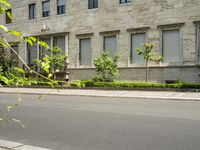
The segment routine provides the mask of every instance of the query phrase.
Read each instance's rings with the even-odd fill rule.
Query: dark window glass
[[[42,60],[46,55],[50,56],[52,54],[50,52],[46,47],[40,46],[39,53],[39,59]],[[51,46],[51,38],[49,37],[48,37],[41,38],[41,41],[46,42],[46,45],[47,43],[50,48]]]
[[[53,37],[53,47],[57,47],[60,48],[61,51],[59,51],[61,52],[56,55],[61,55],[66,56],[66,51],[65,40],[65,36],[59,36],[57,37]],[[60,71],[65,71],[66,66],[65,65],[66,65],[65,62],[66,61],[61,62],[64,64],[64,65],[64,66],[59,68]]]
[[[6,18],[5,18],[6,20],[6,24],[8,24],[12,22],[12,17],[11,19],[12,14],[12,10],[11,9],[7,9],[9,10],[6,10]]]
[[[200,62],[200,28],[199,26],[198,33],[198,62]]]
[[[57,0],[57,12],[58,16],[60,14],[65,14],[65,0]]]
[[[42,4],[42,16],[45,17],[51,16],[50,15],[50,0],[45,0],[47,1],[43,1]]]
[[[14,63],[12,64],[13,66],[18,66],[18,62],[19,62],[18,56],[16,55],[19,54],[19,49],[18,49],[18,45],[13,45],[11,46],[13,50],[16,52],[16,53],[15,53],[11,50],[11,60],[12,60],[12,63]],[[16,53],[17,53],[17,54]]]
[[[35,19],[36,17],[36,4],[30,4],[29,7],[29,20]]]
[[[34,60],[38,58],[37,48],[37,44],[36,46],[35,44],[31,46],[31,45],[28,44],[27,46],[28,54],[28,63],[29,67],[32,67],[36,65],[36,62]]]
[[[91,9],[98,8],[98,0],[88,0],[88,9]]]
[[[120,4],[127,3],[129,3],[133,0],[120,0]]]

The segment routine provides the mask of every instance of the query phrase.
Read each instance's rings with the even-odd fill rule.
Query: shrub
[[[96,68],[96,72],[97,76],[93,78],[93,82],[94,81],[111,82],[112,81],[116,78],[119,73],[117,66],[118,64],[119,56],[115,56],[114,58],[110,57],[107,52],[102,52],[101,56],[97,58],[95,58],[93,63]]]

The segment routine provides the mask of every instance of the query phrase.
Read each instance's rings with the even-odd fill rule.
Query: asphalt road
[[[44,96],[39,100],[37,95],[22,95],[23,100],[23,104],[9,115],[12,118],[20,119],[25,124],[26,128],[23,128],[19,125],[13,122],[9,123],[6,127],[0,127],[0,139],[18,142],[30,145],[44,147],[56,150],[200,150],[200,102],[194,101],[182,101],[156,100],[125,98],[83,97],[85,96]],[[0,94],[0,102],[6,104],[14,102],[17,96],[13,94]]]

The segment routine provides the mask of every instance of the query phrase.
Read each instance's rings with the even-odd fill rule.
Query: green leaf
[[[8,30],[7,33],[17,36],[21,36],[21,33],[17,31],[12,30]]]
[[[38,40],[34,37],[31,36],[27,38],[31,40],[34,42],[36,42]]]
[[[10,11],[7,11],[7,16],[11,19],[12,19],[12,15]]]
[[[11,8],[11,5],[5,0],[0,0],[0,4],[2,4],[8,8]]]
[[[25,41],[32,46],[33,44],[34,43],[38,40],[36,38],[31,36],[32,37],[28,37],[24,38]]]
[[[3,31],[8,32],[9,31],[7,27],[3,25],[0,25],[0,29],[5,30]]]
[[[25,41],[32,46],[33,46],[33,41],[31,39],[27,38],[25,38]]]
[[[54,75],[50,73],[49,75],[48,73],[48,78],[50,78]]]
[[[19,73],[25,74],[25,72],[22,68],[14,67],[15,70]]]
[[[49,47],[47,43],[43,41],[38,41],[38,44],[46,48],[47,49],[49,49]]]
[[[3,14],[5,12],[5,8],[4,8],[0,6],[0,14]]]
[[[6,85],[10,85],[9,80],[4,76],[0,75],[0,81],[4,82]]]
[[[7,44],[1,41],[0,42],[0,46],[2,46],[8,48]]]

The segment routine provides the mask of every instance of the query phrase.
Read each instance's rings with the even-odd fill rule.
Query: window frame
[[[65,42],[65,51],[64,49],[65,55],[69,55],[67,54],[68,52],[66,43],[67,44],[68,44],[66,40],[66,36],[68,36],[68,33],[59,33],[61,34],[48,35],[38,36],[36,37],[38,41],[39,40],[43,40],[50,39],[50,43],[49,47],[51,48],[55,46],[54,43],[54,38],[63,37]],[[44,50],[46,48],[36,44],[36,52],[37,58],[35,58],[41,60],[43,55],[46,50]],[[26,47],[27,55],[26,53],[27,59],[26,59],[28,66],[32,67],[33,66],[30,66],[35,64],[30,64],[31,60],[30,59],[30,51],[29,46],[32,46],[30,45],[26,42]],[[63,69],[64,70],[59,71],[61,72],[65,72],[66,70],[67,63],[66,63]],[[36,69],[38,71],[42,70],[40,68],[36,66],[35,70]],[[42,49],[43,47],[44,49]]]
[[[182,65],[183,63],[183,36],[182,38],[183,27],[185,24],[185,22],[180,22],[182,23],[170,24],[158,25],[157,27],[160,31],[160,52],[162,57],[163,55],[163,31],[178,30],[179,30],[180,36],[180,44],[179,42],[180,46],[179,44],[180,48],[180,62],[164,62],[164,60],[160,62],[161,67],[162,66],[164,66],[168,65],[166,66]]]
[[[93,60],[93,56],[92,45],[92,37],[81,37],[77,40],[79,41],[79,46],[78,57],[79,55],[78,62],[78,66],[81,67],[92,67],[93,63],[92,64]],[[81,40],[85,40],[83,39],[90,39],[90,44],[91,56],[90,60],[91,58],[91,64],[87,65],[83,64],[81,64]]]
[[[30,49],[31,45],[28,43],[26,44],[27,50],[26,49],[27,53],[27,63],[29,67],[34,67],[35,66],[35,69],[37,72],[39,69],[39,68],[37,65],[36,67],[35,64],[31,64],[31,59],[30,61],[31,55],[31,50]],[[36,45],[32,45],[32,46],[36,46],[36,58],[34,59],[39,59],[39,46],[35,44]],[[33,61],[33,60],[32,59],[32,61]]]
[[[196,52],[197,56],[196,54],[196,60],[197,64],[200,64],[200,21],[199,24],[196,25],[196,33],[197,31],[196,36],[196,45],[197,43],[196,48]]]
[[[30,3],[32,4],[28,4],[28,12],[29,16],[28,14],[28,20],[32,20],[36,19],[37,14],[36,13],[36,3]],[[34,6],[33,13],[34,18],[33,16],[33,18],[29,17],[31,16],[30,13],[30,7],[33,6]]]
[[[51,15],[51,1],[49,0],[46,0],[42,1],[42,17],[44,18],[52,16]],[[44,8],[43,10],[44,6],[45,3],[49,3],[49,11],[44,11]],[[47,14],[46,15],[46,13],[47,13]]]
[[[57,15],[62,15],[66,13],[66,3],[63,5],[58,5],[58,1],[60,0],[57,0]],[[60,13],[59,10],[59,8],[62,8],[63,12]]]
[[[161,55],[163,58],[163,60],[161,62],[164,66],[164,64],[169,65],[177,65],[182,64],[183,60],[182,62],[183,57],[182,42],[182,32],[181,28],[177,28],[179,27],[175,28],[171,28],[163,29],[161,31],[161,38],[160,36],[161,40],[160,38],[161,48]],[[179,44],[180,52],[179,53],[180,57],[180,61],[178,62],[164,62],[164,50],[163,47],[164,49],[163,45],[164,41],[163,43],[163,32],[170,31],[177,31],[178,30],[179,31],[179,35],[180,39],[179,38],[180,42]]]
[[[7,9],[5,12],[5,24],[11,24],[13,20],[11,20],[13,19],[9,17],[7,13],[10,12],[11,16],[12,14],[12,9]]]
[[[98,9],[99,5],[99,0],[94,0],[88,0],[88,10],[97,9]],[[91,1],[92,1],[93,5],[91,7],[90,2]],[[96,4],[95,6],[96,2],[97,1],[97,6]]]
[[[131,56],[132,58],[132,51],[131,53],[132,49],[132,34],[138,34],[145,33],[146,35],[146,42],[148,42],[149,38],[149,32],[151,28],[149,27],[151,26],[143,26],[145,27],[133,28],[129,28],[125,30],[129,33],[128,36],[128,43],[129,41],[128,46],[129,50],[128,57],[128,67],[144,67],[145,65],[146,64],[142,64],[132,63]]]
[[[132,41],[133,35],[141,34],[145,34],[146,39],[145,40],[146,43],[148,40],[148,36],[147,31],[140,31],[138,32],[134,32],[130,33],[130,55],[129,60],[130,58],[130,64],[133,65],[139,65],[137,66],[143,65],[141,66],[145,65],[145,61],[144,59],[144,63],[138,64],[139,63],[134,63],[133,60],[132,56],[133,52],[132,49],[133,51],[133,45]],[[137,57],[143,57],[141,56],[137,55],[139,56]]]
[[[118,35],[116,34],[107,34],[103,35],[103,52],[107,52],[109,51],[106,51],[105,46],[105,38],[108,37],[115,37],[116,43],[115,47],[116,47],[115,51],[115,55],[113,57],[118,53]],[[108,54],[110,57],[109,53]],[[112,56],[111,55],[111,57],[112,57]]]
[[[125,2],[122,2],[122,0],[119,0],[119,4],[123,4],[132,3],[132,0],[125,0]]]

